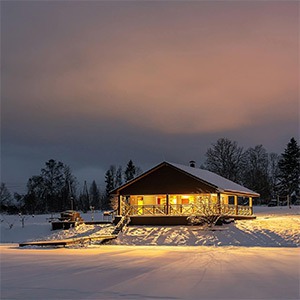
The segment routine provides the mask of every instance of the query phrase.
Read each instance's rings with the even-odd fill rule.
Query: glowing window
[[[182,204],[189,204],[189,199],[185,198],[182,199]]]

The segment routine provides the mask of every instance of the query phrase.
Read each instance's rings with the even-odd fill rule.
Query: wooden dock
[[[109,240],[117,238],[117,235],[103,235],[101,236],[97,236],[93,237],[89,236],[83,237],[74,238],[59,240],[52,240],[28,242],[21,243],[20,242],[19,247],[32,246],[63,246],[79,244],[87,242],[95,241],[99,241],[101,244]]]
[[[19,247],[31,246],[64,246],[78,244],[82,244],[86,242],[98,241],[101,244],[109,240],[110,240],[114,239],[118,237],[118,234],[122,229],[125,226],[130,222],[130,218],[126,216],[123,216],[119,221],[112,233],[108,235],[90,236],[89,236],[74,238],[59,240],[52,240],[28,242],[21,243],[20,242]],[[93,221],[89,222],[83,222],[86,224],[101,224],[104,222],[102,221]],[[72,223],[70,222],[59,222],[62,223]],[[53,226],[53,221],[52,224]]]

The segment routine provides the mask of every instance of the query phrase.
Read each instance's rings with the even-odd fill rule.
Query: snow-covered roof
[[[166,162],[166,163],[191,175],[216,187],[221,192],[234,192],[246,194],[250,194],[254,196],[259,196],[259,194],[236,183],[210,171],[198,168],[188,166],[170,162]]]
[[[221,193],[223,192],[246,195],[258,198],[261,195],[236,183],[210,171],[193,167],[165,161],[156,166],[149,170],[144,172],[139,176],[116,188],[109,193],[114,194],[119,190],[124,188],[138,181],[152,172],[164,166],[168,165],[178,170],[183,172],[188,175],[193,177],[213,187],[216,191]]]

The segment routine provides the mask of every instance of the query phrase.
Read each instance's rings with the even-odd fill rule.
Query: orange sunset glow
[[[18,164],[26,168],[28,160],[36,163],[56,155],[66,160],[77,170],[93,168],[104,170],[109,164],[133,158],[146,165],[166,157],[180,161],[203,157],[205,150],[218,137],[227,136],[242,143],[246,147],[262,143],[271,151],[280,152],[290,137],[298,135],[299,115],[299,1],[144,1],[31,2],[8,1],[1,3],[2,62],[2,140],[4,160],[3,171],[9,180]],[[32,172],[37,168],[29,167],[28,171]]]

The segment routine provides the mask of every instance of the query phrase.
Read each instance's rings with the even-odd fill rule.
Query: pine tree
[[[110,207],[110,193],[116,186],[115,187],[116,179],[115,181],[116,173],[116,167],[113,165],[112,164],[105,174],[105,182],[106,184],[104,201],[103,205],[103,209],[109,209]]]
[[[116,172],[115,179],[115,187],[121,186],[123,182],[122,175],[122,168],[123,167],[119,166]]]
[[[278,178],[279,182],[277,188],[280,196],[285,196],[290,195],[295,192],[299,196],[300,182],[300,148],[295,139],[291,138],[290,142],[288,143],[286,148],[282,154],[278,164],[279,170],[279,174]]]
[[[132,160],[130,160],[127,165],[125,172],[124,171],[125,182],[127,182],[131,180],[135,177],[136,173],[136,167],[134,165]]]
[[[90,197],[89,192],[87,187],[87,183],[85,180],[84,183],[82,191],[79,198],[80,199],[79,203],[80,202],[81,209],[85,212],[87,212],[90,208]]]
[[[93,208],[94,206],[94,209],[99,210],[101,206],[100,192],[96,183],[94,179],[91,185],[89,190],[90,198],[90,203]]]

